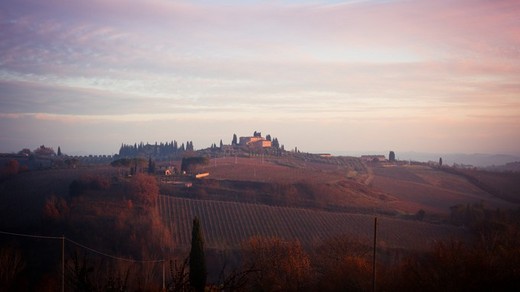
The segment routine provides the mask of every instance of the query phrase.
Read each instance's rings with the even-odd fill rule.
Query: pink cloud
[[[23,113],[0,113],[0,119],[19,119],[23,118],[27,116],[27,114]]]
[[[86,1],[27,1],[21,6],[18,1],[7,0],[1,4],[0,82],[3,90],[0,100],[4,112],[46,113],[39,119],[54,119],[69,115],[94,115],[99,112],[121,116],[128,112],[127,119],[166,113],[182,114],[192,120],[205,116],[222,120],[235,111],[258,114],[278,121],[288,116],[294,121],[302,120],[314,122],[326,116],[339,130],[355,120],[394,121],[400,126],[420,117],[423,123],[438,124],[432,117],[453,122],[470,121],[467,125],[478,125],[478,116],[493,116],[516,129],[515,119],[520,111],[518,100],[520,73],[519,55],[520,39],[520,6],[514,1],[388,1],[382,2],[361,1],[355,4],[315,5],[264,3],[233,5],[209,4],[205,5],[174,1]]]

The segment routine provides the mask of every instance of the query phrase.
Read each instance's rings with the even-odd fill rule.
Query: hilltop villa
[[[245,146],[256,149],[260,149],[272,147],[272,142],[268,140],[261,136],[261,133],[255,131],[253,136],[244,137],[240,137],[239,140],[239,145],[244,146]]]

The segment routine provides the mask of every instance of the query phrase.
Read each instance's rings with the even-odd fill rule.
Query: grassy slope
[[[439,213],[448,213],[451,206],[458,204],[463,204],[479,202],[483,202],[491,208],[516,208],[518,205],[496,197],[481,189],[476,186],[463,177],[458,175],[449,173],[425,166],[411,165],[413,166],[403,166],[373,167],[374,178],[372,184],[374,190],[384,192],[392,196],[396,200],[390,203],[391,207],[404,212],[416,212],[421,209],[428,212]]]
[[[342,158],[322,159],[323,163],[310,158],[288,157],[261,159],[261,157],[249,158],[240,158],[228,157],[224,158],[212,159],[209,165],[199,168],[200,173],[206,171],[210,173],[209,179],[220,181],[219,186],[209,189],[203,198],[218,200],[229,200],[225,196],[219,195],[221,189],[231,194],[232,200],[239,201],[269,203],[275,201],[274,205],[324,208],[351,211],[382,209],[387,212],[393,212],[381,205],[381,201],[385,202],[391,198],[381,193],[372,191],[363,182],[369,177],[365,167],[357,158]],[[222,181],[230,182],[235,181],[254,182],[249,189],[244,184],[236,183],[222,183]]]
[[[518,205],[497,197],[482,189],[463,176],[443,171],[426,166],[416,165],[386,166],[377,164],[366,167],[359,165],[357,158],[348,158],[332,160],[322,160],[327,163],[320,163],[306,159],[288,157],[264,159],[260,157],[252,158],[240,158],[229,157],[225,158],[212,159],[209,165],[200,168],[200,171],[209,171],[211,179],[220,180],[235,180],[259,182],[267,184],[299,184],[303,183],[314,186],[314,192],[313,199],[320,202],[319,207],[334,205],[345,211],[376,210],[389,213],[395,212],[413,214],[422,209],[429,214],[436,214],[447,215],[452,205],[473,203],[482,201],[492,208],[514,208]],[[483,176],[479,171],[479,178],[484,176],[497,189],[504,185],[511,194],[510,186],[517,181],[509,175],[494,175],[490,174]],[[219,192],[213,190],[204,198],[222,200],[222,196],[210,196]],[[241,198],[235,196],[234,200],[252,202]],[[227,188],[230,193],[237,192],[234,188]],[[308,206],[294,202],[295,206]]]

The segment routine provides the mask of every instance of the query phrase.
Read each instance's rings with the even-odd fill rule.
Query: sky
[[[410,151],[448,153],[491,153],[520,154],[520,2],[503,0],[343,1],[231,1],[101,0],[79,1],[53,0],[1,0],[0,5],[0,152],[16,152],[24,148],[34,149],[43,144],[68,154],[115,154],[122,143],[192,141],[196,150],[221,141],[229,145],[233,135],[247,136],[256,131],[276,137],[285,148],[311,152],[386,151]]]

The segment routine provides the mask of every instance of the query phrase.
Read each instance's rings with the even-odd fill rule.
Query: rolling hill
[[[140,259],[183,258],[188,252],[191,239],[191,223],[195,216],[200,217],[208,251],[213,257],[212,275],[217,278],[218,272],[214,260],[221,255],[236,254],[251,237],[276,238],[290,242],[298,242],[308,251],[315,250],[331,239],[342,237],[369,246],[373,243],[374,217],[378,217],[377,248],[390,262],[404,254],[428,252],[435,242],[448,242],[452,239],[468,242],[474,238],[471,229],[464,225],[466,216],[485,215],[480,205],[490,209],[518,209],[518,173],[495,173],[471,170],[431,167],[425,164],[410,165],[403,163],[364,163],[356,157],[330,157],[301,153],[290,153],[284,156],[239,156],[213,157],[208,164],[197,166],[195,173],[209,173],[202,179],[196,179],[191,175],[164,175],[166,167],[174,166],[180,170],[180,161],[158,161],[156,174],[126,176],[127,171],[105,165],[86,165],[76,168],[61,168],[24,172],[4,177],[0,183],[0,231],[58,237],[63,235],[82,246],[66,247],[68,261],[78,252],[86,253],[95,250],[100,261],[106,260],[100,254],[109,256],[112,265],[122,259]],[[47,267],[59,267],[59,241],[42,245],[41,240],[17,239],[3,233],[0,237],[0,247],[18,247],[23,250],[32,274],[23,275],[31,280],[30,287],[40,287],[47,276]],[[142,265],[133,266],[132,274],[139,275],[148,268]],[[458,212],[457,226],[450,223],[453,210]],[[160,274],[154,274],[154,281],[160,280]],[[140,285],[136,276],[134,285]]]

